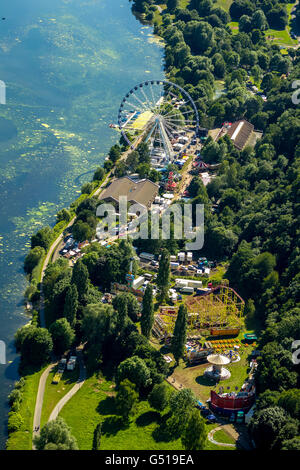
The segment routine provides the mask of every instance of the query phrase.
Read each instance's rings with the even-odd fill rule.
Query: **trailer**
[[[143,276],[139,276],[138,278],[134,279],[134,281],[132,283],[132,287],[133,289],[137,289],[143,285],[145,281],[145,277]]]
[[[180,291],[181,293],[188,294],[193,294],[194,292],[194,288],[192,287],[185,286],[181,288]]]
[[[155,255],[150,253],[144,252],[142,252],[139,256],[140,258],[145,259],[151,261],[155,259]]]

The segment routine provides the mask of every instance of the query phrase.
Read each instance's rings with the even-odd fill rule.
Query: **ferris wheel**
[[[155,167],[162,167],[174,160],[176,153],[183,149],[185,144],[189,141],[191,136],[198,137],[199,121],[198,112],[194,102],[188,92],[178,85],[168,81],[160,80],[150,80],[141,83],[133,87],[126,95],[122,101],[119,109],[118,118],[118,124],[124,138],[133,150],[143,141],[148,143],[150,151],[151,164]]]

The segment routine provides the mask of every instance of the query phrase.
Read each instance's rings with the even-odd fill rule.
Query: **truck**
[[[188,294],[193,294],[194,292],[194,288],[186,286],[184,288],[183,286],[180,290],[181,293]]]
[[[182,252],[178,253],[178,261],[181,263],[185,261],[185,252]]]
[[[186,258],[188,262],[192,261],[193,257],[193,256],[192,252],[187,252]]]
[[[141,252],[143,253],[140,253],[139,257],[143,259],[151,261],[155,259],[155,255],[150,253],[145,252]]]
[[[171,255],[170,257],[170,261],[172,262],[176,262],[177,258],[175,255]]]
[[[170,262],[170,265],[171,269],[177,269],[179,267],[179,263],[177,262]]]

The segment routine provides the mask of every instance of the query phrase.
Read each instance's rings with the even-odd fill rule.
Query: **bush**
[[[20,390],[15,388],[10,394],[9,393],[8,400],[10,405],[14,405],[12,404],[16,402],[21,402],[22,400],[22,394]]]
[[[9,413],[8,422],[8,432],[10,433],[19,430],[23,423],[24,422],[22,416],[17,412],[12,411],[12,412]]]

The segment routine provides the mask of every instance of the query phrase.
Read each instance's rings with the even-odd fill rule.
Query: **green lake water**
[[[26,280],[22,269],[24,258],[30,246],[30,235],[44,225],[54,225],[56,211],[69,205],[79,194],[81,185],[90,179],[95,168],[102,164],[110,146],[118,140],[120,134],[108,127],[109,123],[116,122],[119,104],[128,90],[141,81],[152,78],[163,78],[163,50],[154,37],[151,27],[140,24],[132,14],[130,3],[126,0],[2,0],[0,7],[0,79],[6,83],[7,105],[0,105],[0,329],[0,339],[7,344],[7,365],[0,365],[0,449],[5,447],[7,411],[7,396],[17,378],[18,361],[13,346],[13,336],[17,328],[27,321],[23,308],[23,293],[26,287]]]

